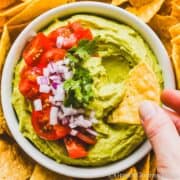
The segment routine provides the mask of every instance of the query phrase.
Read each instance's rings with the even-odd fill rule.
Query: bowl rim
[[[124,19],[124,23],[129,25],[138,31],[143,38],[147,41],[161,65],[163,71],[163,75],[165,83],[165,88],[175,89],[175,78],[172,66],[169,59],[168,55],[164,47],[159,39],[153,31],[142,21],[133,15],[122,9],[109,4],[104,3],[100,2],[93,2],[87,1],[85,2],[76,2],[68,4],[63,5],[50,10],[44,13],[35,19],[22,31],[13,44],[9,52],[3,69],[1,85],[1,95],[3,111],[9,128],[13,136],[16,141],[20,146],[30,157],[43,166],[57,173],[73,177],[90,179],[103,177],[112,175],[122,171],[128,168],[136,163],[140,160],[151,150],[151,146],[148,140],[147,140],[138,148],[126,158],[122,160],[103,166],[97,167],[79,167],[62,164],[56,162],[47,156],[42,153],[34,146],[20,133],[16,116],[11,103],[11,92],[12,86],[13,68],[15,64],[16,64],[22,49],[27,41],[27,34],[30,36],[31,33],[38,30],[48,24],[48,22],[52,21],[52,17],[62,17],[67,14],[73,14],[70,12],[81,12],[81,11],[95,14],[101,14],[101,16],[105,16],[122,22]],[[122,17],[117,18],[119,14]],[[16,61],[13,61],[14,58]]]

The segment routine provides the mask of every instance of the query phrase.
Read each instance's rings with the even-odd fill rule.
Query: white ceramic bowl
[[[14,67],[19,59],[22,51],[28,39],[34,31],[38,31],[45,26],[55,18],[60,17],[68,16],[75,13],[90,13],[95,14],[113,19],[124,23],[128,25],[137,30],[146,41],[149,45],[155,54],[162,68],[165,84],[165,88],[175,88],[175,83],[174,76],[171,64],[165,49],[160,41],[152,30],[145,24],[134,16],[122,9],[108,4],[96,2],[80,2],[76,3],[73,3],[58,7],[47,12],[43,14],[30,23],[23,31],[16,40],[13,45],[7,57],[5,65],[3,71],[2,82],[1,87],[2,102],[4,114],[7,121],[8,126],[14,138],[24,151],[36,161],[47,168],[58,173],[63,174],[69,176],[80,178],[94,178],[108,176],[119,172],[133,165],[142,158],[150,151],[151,147],[148,141],[144,142],[139,148],[126,158],[117,162],[107,165],[99,167],[77,167],[61,164],[59,164],[53,160],[43,154],[25,138],[23,137],[18,128],[18,122],[14,111],[11,103],[12,83],[13,73]]]

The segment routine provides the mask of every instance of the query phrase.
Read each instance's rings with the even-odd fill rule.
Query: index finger
[[[180,91],[176,90],[164,90],[161,95],[161,99],[164,104],[177,112],[180,113]]]

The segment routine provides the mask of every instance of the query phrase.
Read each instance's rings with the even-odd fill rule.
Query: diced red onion
[[[65,92],[63,88],[63,85],[58,85],[55,93],[54,100],[57,101],[63,101],[65,97]]]
[[[85,130],[92,135],[97,136],[98,136],[98,133],[97,132],[93,130],[88,128],[88,129]]]
[[[56,107],[51,107],[50,112],[50,120],[49,124],[54,125],[56,125],[58,122],[58,108]]]
[[[39,92],[44,93],[49,93],[50,91],[50,87],[47,85],[43,84],[39,86]]]
[[[53,62],[49,63],[47,67],[50,73],[54,73],[57,72],[57,68],[58,68],[56,64],[57,63],[51,63]]]
[[[49,84],[49,80],[48,77],[44,76],[38,76],[37,79],[37,83],[40,85],[44,85],[42,84],[47,85]]]
[[[58,48],[62,48],[64,39],[64,37],[60,36],[58,36],[56,42],[57,49]]]
[[[65,116],[76,115],[77,114],[77,110],[71,107],[64,107],[63,105],[62,109],[64,113]]]
[[[86,128],[88,128],[92,126],[92,122],[88,120],[87,120],[81,115],[75,118],[75,122],[74,123],[78,126]]]
[[[67,71],[69,72],[65,72],[64,75],[64,79],[66,80],[72,78],[73,74],[72,71]]]
[[[62,121],[61,119],[62,125],[67,125],[69,122],[67,118],[63,118]]]
[[[43,75],[47,77],[48,77],[50,73],[48,68],[43,68]]]
[[[64,59],[63,63],[66,65],[68,65],[70,62],[69,58],[65,58],[67,59]]]
[[[75,136],[77,135],[78,131],[74,129],[72,129],[70,133],[70,135]]]
[[[42,109],[42,104],[41,99],[37,99],[33,101],[35,111],[41,111]]]
[[[70,123],[69,126],[71,129],[76,128],[78,126],[76,124],[72,123]]]

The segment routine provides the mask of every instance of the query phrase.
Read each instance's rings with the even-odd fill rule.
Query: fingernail
[[[154,106],[152,102],[148,101],[145,101],[141,103],[139,111],[140,113],[141,120],[144,121],[148,120],[154,117],[157,113],[156,107]]]

